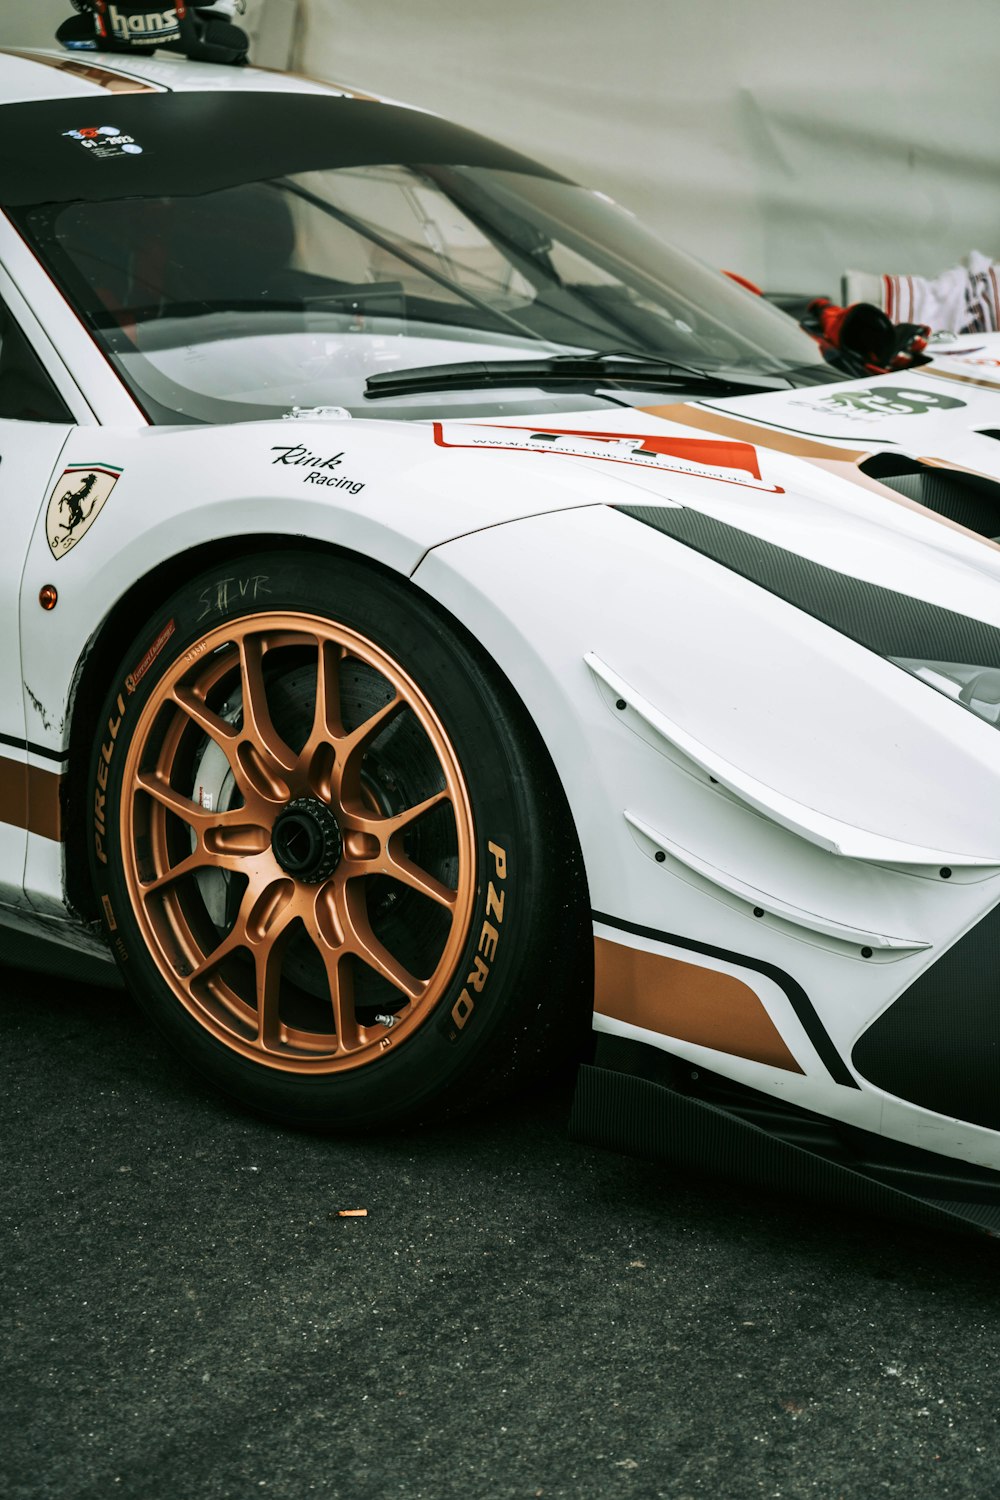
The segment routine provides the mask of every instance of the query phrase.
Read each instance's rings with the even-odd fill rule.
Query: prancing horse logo
[[[49,546],[54,558],[60,559],[77,544],[89,529],[109,497],[122,472],[119,467],[106,464],[76,464],[66,468],[53,488],[48,504],[46,520],[46,532]]]
[[[68,538],[91,514],[93,507],[93,501],[85,512],[83,506],[90,495],[97,481],[97,473],[91,472],[84,479],[78,490],[66,492],[59,500],[58,508],[60,512],[65,508],[67,513],[63,535]]]

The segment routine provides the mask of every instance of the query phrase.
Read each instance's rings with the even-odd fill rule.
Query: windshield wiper
[[[715,372],[670,359],[637,353],[592,351],[518,359],[495,359],[423,366],[377,373],[366,379],[365,394],[367,399],[439,391],[536,385],[547,388],[585,384],[648,385],[728,391],[742,394],[788,388],[792,383],[782,375],[766,373]]]

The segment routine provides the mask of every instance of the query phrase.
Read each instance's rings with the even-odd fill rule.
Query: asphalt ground
[[[238,1112],[190,1079],[122,994],[8,969],[0,972],[0,1058],[2,1062],[0,1493],[7,1500],[196,1499],[327,1496],[348,1500],[639,1497],[994,1497],[1000,1495],[998,1344],[999,1243],[913,1230],[741,1192],[567,1140],[570,1078],[461,1123],[345,1142],[285,1132]]]

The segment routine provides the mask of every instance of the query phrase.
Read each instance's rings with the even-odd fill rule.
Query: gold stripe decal
[[[778,432],[755,423],[738,420],[683,403],[673,405],[644,407],[638,409],[663,419],[702,429],[724,437],[804,458],[830,459],[853,463],[867,456],[868,450],[848,450],[800,436]]]
[[[645,412],[670,421],[694,426],[728,438],[751,442],[757,447],[781,452],[805,460],[825,469],[850,483],[864,487],[893,503],[914,511],[965,536],[981,545],[1000,551],[1000,544],[975,532],[871,478],[857,466],[879,445],[873,442],[872,449],[853,451],[778,432],[683,404],[675,405],[639,408]],[[920,458],[918,462],[992,480],[991,476],[940,459]],[[968,377],[948,377],[964,380]]]
[[[755,992],[743,980],[716,970],[595,937],[595,1011],[600,1014],[660,1034],[794,1073],[803,1073]]]
[[[59,774],[34,767],[22,762],[0,757],[0,822],[58,842],[61,836],[60,795],[61,778]]]
[[[922,372],[936,379],[941,379],[988,389],[996,393],[1000,388],[1000,379],[993,380],[986,378],[965,375],[942,370],[933,365]]]

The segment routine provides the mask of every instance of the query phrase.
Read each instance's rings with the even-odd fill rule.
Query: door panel
[[[19,623],[19,591],[29,542],[63,448],[75,425],[65,403],[11,311],[0,280],[0,903],[21,902],[28,831],[50,840],[58,840],[60,758],[38,747],[33,749],[26,733],[25,699],[34,697],[31,685],[22,681]]]
[[[39,607],[39,587],[50,582],[64,592],[58,560],[79,538],[95,511],[104,477],[64,472],[66,438],[102,423],[144,429],[146,420],[20,235],[0,213],[0,318],[21,337],[0,345],[0,904],[17,901],[41,915],[65,916],[63,848],[59,840],[60,779],[66,767],[65,691],[53,708],[53,688],[43,667],[31,669],[41,680],[23,682],[24,639],[35,645],[35,660],[46,660],[44,645],[55,617]],[[20,637],[18,629],[18,594],[23,593],[25,557],[35,528],[39,529],[42,553],[52,564],[20,600]]]

